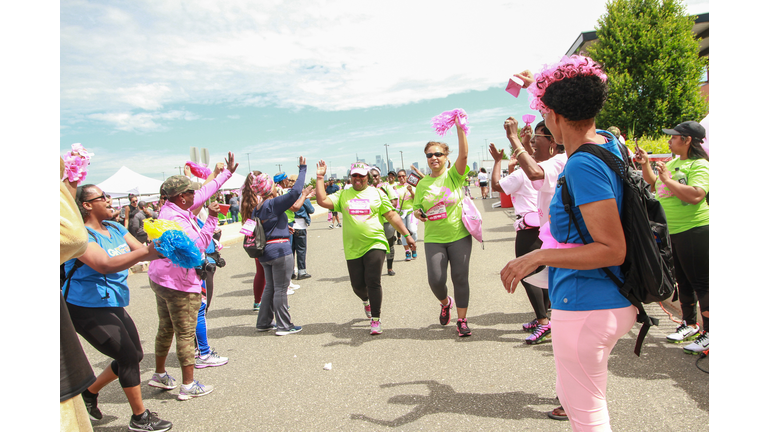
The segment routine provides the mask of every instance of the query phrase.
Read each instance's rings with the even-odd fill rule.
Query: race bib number
[[[350,215],[367,215],[371,214],[370,203],[369,199],[353,199],[349,201],[349,205],[348,209]]]
[[[253,219],[248,219],[243,225],[243,226],[239,232],[242,234],[247,235],[253,235],[254,230],[256,227],[256,223]]]
[[[433,221],[447,218],[446,206],[444,201],[440,201],[426,212],[427,218],[428,220]]]

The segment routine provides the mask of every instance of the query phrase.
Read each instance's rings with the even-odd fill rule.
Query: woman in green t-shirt
[[[385,257],[389,250],[389,245],[384,231],[382,218],[388,222],[405,237],[412,248],[416,247],[415,241],[410,237],[405,226],[389,200],[378,188],[368,186],[373,183],[369,173],[370,169],[365,163],[357,162],[351,166],[351,181],[352,187],[327,195],[325,191],[324,178],[327,167],[322,159],[317,165],[317,204],[329,210],[342,213],[343,222],[343,238],[344,250],[351,283],[354,292],[363,302],[366,316],[371,319],[371,334],[376,335],[382,332],[380,318],[382,298],[381,275]]]
[[[466,318],[469,296],[469,264],[472,246],[472,238],[462,221],[462,191],[468,171],[467,166],[468,144],[464,130],[458,126],[459,154],[453,166],[449,168],[448,156],[450,152],[448,144],[432,141],[428,142],[424,150],[431,174],[421,179],[416,188],[413,206],[415,215],[425,223],[424,243],[429,284],[432,291],[441,304],[439,322],[446,326],[450,321],[450,310],[454,304],[454,299],[448,295],[447,285],[448,263],[451,265],[451,279],[453,284],[458,316],[457,329],[460,337],[471,336]]]
[[[668,342],[679,343],[694,340],[683,348],[685,353],[698,354],[708,349],[709,293],[709,209],[707,196],[709,188],[709,158],[701,144],[706,135],[705,128],[695,121],[686,121],[670,129],[663,129],[664,133],[670,135],[669,146],[675,158],[667,163],[657,162],[658,176],[652,171],[646,151],[637,146],[635,160],[642,165],[643,177],[652,187],[665,212],[671,240],[680,303],[683,315],[683,321],[676,331],[667,337]],[[697,299],[702,312],[703,329],[698,329],[696,303]]]

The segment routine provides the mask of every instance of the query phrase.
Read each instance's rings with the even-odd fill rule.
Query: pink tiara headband
[[[544,66],[541,71],[534,76],[534,83],[528,87],[530,108],[544,112],[549,112],[549,109],[541,100],[548,86],[557,81],[582,75],[593,75],[599,77],[603,82],[607,82],[607,76],[598,63],[588,57],[576,55],[569,56],[565,56],[557,63]]]

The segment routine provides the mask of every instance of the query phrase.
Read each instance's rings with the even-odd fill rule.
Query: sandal
[[[562,406],[559,406],[552,411],[547,413],[548,417],[552,419],[561,421],[568,420],[567,414],[565,412]]]

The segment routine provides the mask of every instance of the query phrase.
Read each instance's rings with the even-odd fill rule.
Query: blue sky
[[[440,138],[431,130],[430,119],[443,111],[463,107],[469,115],[470,164],[487,154],[486,142],[507,145],[502,125],[505,118],[531,113],[525,91],[516,99],[504,91],[508,78],[526,68],[534,71],[560,58],[582,31],[593,30],[604,9],[604,1],[549,1],[546,7],[562,12],[543,17],[529,1],[488,1],[472,3],[453,1],[429,2],[393,1],[384,6],[352,1],[225,1],[150,1],[124,2],[61,1],[60,6],[60,155],[69,150],[72,143],[81,143],[95,154],[87,180],[95,184],[106,179],[123,165],[145,175],[160,179],[175,174],[189,157],[189,147],[208,148],[213,161],[222,161],[227,151],[234,152],[242,174],[249,168],[274,173],[279,169],[295,172],[296,156],[305,155],[311,167],[322,157],[341,175],[358,156],[371,163],[388,148],[390,160],[400,167],[401,153],[406,165],[418,161],[423,167],[425,142],[437,139],[456,145],[455,133]],[[689,13],[709,12],[708,1],[686,1]]]

